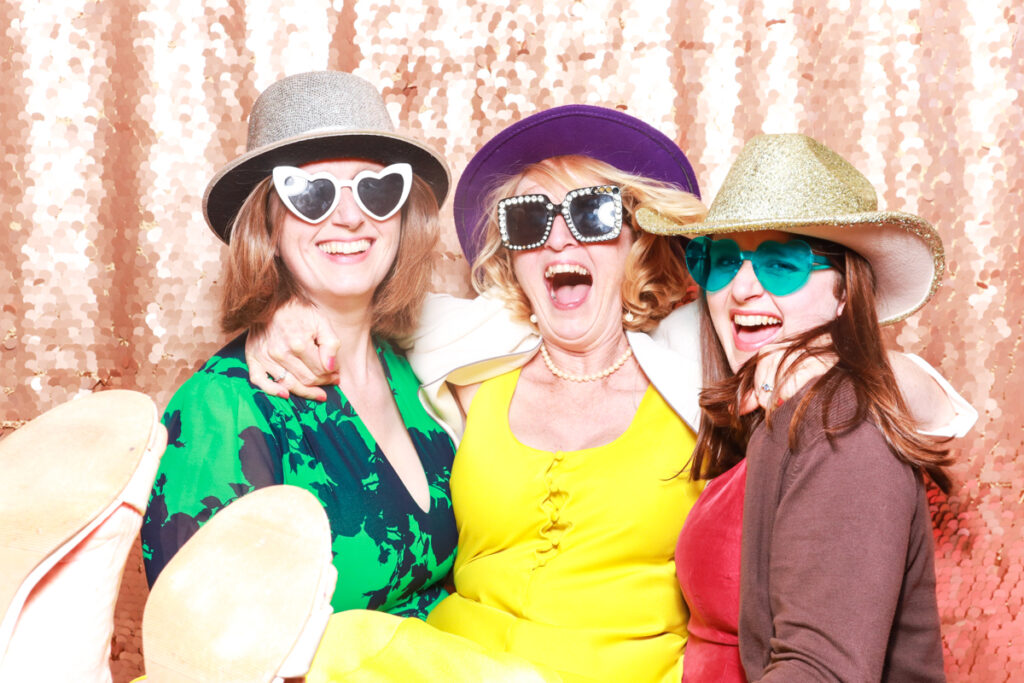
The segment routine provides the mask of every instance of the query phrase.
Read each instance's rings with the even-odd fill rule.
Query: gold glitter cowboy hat
[[[229,240],[232,223],[240,207],[259,182],[271,175],[276,165],[300,166],[310,162],[342,157],[368,159],[387,165],[399,162],[410,163],[414,173],[427,183],[441,206],[446,198],[450,183],[450,174],[444,158],[422,142],[396,133],[382,97],[372,84],[353,74],[335,71],[316,71],[286,77],[268,86],[253,104],[249,120],[246,152],[223,167],[208,184],[203,201],[204,214],[212,230],[225,242]]]
[[[825,239],[853,249],[868,260],[875,274],[878,317],[881,324],[902,320],[923,306],[936,290],[944,269],[944,254],[940,236],[928,222],[912,214],[878,210],[877,194],[867,179],[847,161],[818,141],[800,134],[761,135],[747,142],[728,174],[703,223],[678,224],[649,209],[639,209],[635,219],[644,230],[657,234],[694,236],[747,231],[776,230]]]

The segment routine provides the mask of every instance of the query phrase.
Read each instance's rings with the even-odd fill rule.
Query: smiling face
[[[335,308],[342,301],[368,307],[375,291],[390,270],[398,251],[402,211],[385,220],[378,221],[364,213],[355,202],[350,188],[342,188],[337,206],[327,217],[315,224],[305,222],[287,210],[283,212],[278,251],[286,267],[307,295],[316,303]],[[305,164],[300,167],[310,175],[326,171],[341,180],[350,180],[363,170],[379,171],[383,165],[363,160],[329,160]]]
[[[833,268],[812,271],[806,285],[791,294],[784,296],[773,295],[765,289],[755,275],[751,262],[744,260],[740,269],[732,281],[718,291],[706,293],[710,317],[733,372],[765,345],[782,341],[834,319],[842,312],[843,303],[834,296],[838,273]],[[754,251],[761,243],[769,240],[785,242],[798,236],[776,231],[758,231],[721,235],[735,240],[743,251]]]
[[[512,253],[512,262],[514,273],[538,320],[537,324],[546,342],[569,350],[584,351],[613,336],[622,334],[622,306],[621,293],[626,261],[633,239],[632,231],[626,224],[616,239],[604,242],[580,243],[571,233],[563,217],[555,217],[548,240],[541,247]],[[513,195],[544,194],[554,202],[561,202],[569,190],[603,184],[604,180],[598,177],[580,174],[575,185],[568,187],[547,177],[528,175],[517,184]]]

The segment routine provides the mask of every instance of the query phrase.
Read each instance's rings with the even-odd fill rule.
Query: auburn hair
[[[274,189],[269,176],[259,183],[246,199],[232,223],[227,260],[224,266],[220,324],[224,332],[231,333],[246,329],[258,329],[267,324],[280,307],[292,299],[309,303],[308,297],[285,265],[278,252],[286,209]],[[435,196],[424,181],[414,176],[409,198],[402,209],[398,251],[393,264],[373,295],[371,329],[374,334],[398,342],[411,333],[418,319],[419,311],[428,288],[433,266],[432,252],[439,238],[438,207]]]
[[[937,439],[919,434],[915,420],[910,416],[887,357],[876,312],[874,276],[868,261],[852,249],[824,240],[800,237],[811,244],[813,251],[826,257],[837,273],[834,295],[846,303],[837,318],[788,339],[773,384],[780,387],[804,359],[831,355],[836,364],[813,383],[799,402],[789,426],[789,447],[795,451],[799,445],[799,427],[807,410],[817,398],[821,403],[821,418],[829,441],[866,419],[876,425],[897,458],[928,474],[940,489],[948,493],[951,483],[945,468],[952,462],[949,453]],[[745,457],[746,446],[755,427],[764,420],[771,427],[772,411],[757,410],[747,415],[740,415],[740,402],[754,387],[757,356],[750,359],[733,374],[722,345],[710,320],[706,295],[699,296],[704,389],[699,397],[703,413],[689,473],[692,479],[712,478],[726,471]],[[850,384],[857,399],[853,416],[834,424],[829,422],[829,411],[838,389]]]
[[[501,297],[517,319],[527,321],[531,312],[530,305],[514,274],[511,251],[502,244],[497,219],[497,202],[514,194],[515,187],[526,177],[555,182],[567,188],[596,184],[617,185],[621,191],[624,227],[633,231],[634,240],[627,258],[621,295],[624,309],[632,314],[632,320],[624,321],[624,328],[635,331],[649,331],[676,307],[693,299],[697,290],[685,266],[682,238],[659,236],[636,229],[629,217],[639,208],[648,207],[681,223],[697,222],[704,218],[707,210],[697,197],[674,186],[624,172],[611,165],[586,156],[566,155],[550,158],[528,166],[515,175],[499,177],[488,194],[485,204],[489,209],[483,231],[481,249],[472,266],[472,283],[478,293],[493,291]]]

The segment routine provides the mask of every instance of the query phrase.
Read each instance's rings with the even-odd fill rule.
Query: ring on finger
[[[276,378],[272,377],[273,381],[278,382],[276,383],[281,383],[288,379],[290,373],[285,369],[280,376]]]
[[[772,392],[774,387],[769,383],[766,381],[760,385],[760,389],[765,392],[768,393]]]

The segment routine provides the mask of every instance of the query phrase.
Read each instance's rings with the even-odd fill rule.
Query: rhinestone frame
[[[581,243],[588,243],[614,240],[621,234],[622,222],[622,205],[621,190],[618,186],[606,184],[573,189],[567,193],[562,202],[557,204],[544,194],[517,195],[500,200],[497,205],[497,220],[502,243],[506,248],[517,251],[537,248],[545,244],[550,234],[555,216],[561,214],[574,238]],[[574,198],[596,194],[607,195],[613,197],[616,226],[611,233],[598,237],[587,237],[581,234],[572,219],[569,207]],[[509,237],[507,225],[507,206],[525,203],[546,203],[547,219],[543,235],[538,241],[527,245],[512,244]]]

